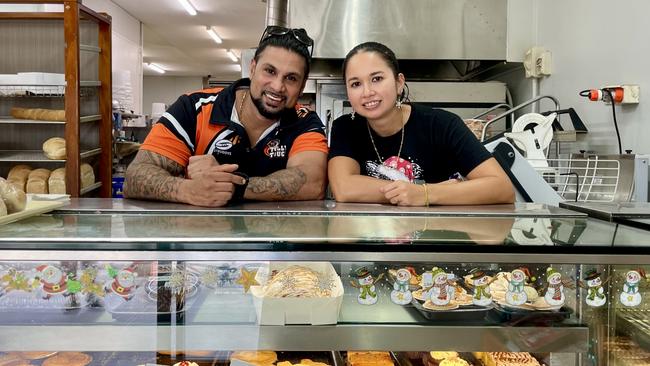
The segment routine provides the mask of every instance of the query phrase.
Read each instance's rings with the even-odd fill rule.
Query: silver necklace
[[[405,124],[404,119],[401,113],[400,114],[400,118],[402,118],[401,139],[399,148],[397,156],[398,160],[394,162],[395,163],[388,167],[390,167],[394,169],[396,169],[401,154],[402,146],[403,148],[404,134]],[[371,141],[373,147],[378,158],[380,163],[383,165],[387,166],[384,161],[381,157],[376,146],[374,139],[372,135],[371,129],[367,120],[366,124]]]

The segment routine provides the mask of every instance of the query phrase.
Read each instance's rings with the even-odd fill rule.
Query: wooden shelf
[[[18,119],[10,117],[0,117],[0,124],[25,124],[48,125],[63,125],[67,122],[61,121],[50,121],[38,120]],[[87,123],[101,120],[102,119],[101,115],[91,115],[80,118],[80,123]]]
[[[83,195],[95,190],[101,187],[102,186],[102,182],[97,182],[87,187],[81,189],[80,194],[81,195]]]

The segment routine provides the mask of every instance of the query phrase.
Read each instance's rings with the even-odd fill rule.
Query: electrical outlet
[[[627,85],[621,85],[621,88],[622,86],[624,92],[623,97],[623,101],[622,99],[621,104],[637,104],[639,103],[640,91],[640,86],[638,85],[633,85],[629,84]]]

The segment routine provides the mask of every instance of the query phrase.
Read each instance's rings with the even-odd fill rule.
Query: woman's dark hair
[[[343,63],[343,77],[345,81],[347,67],[349,60],[357,54],[364,52],[373,52],[379,54],[392,71],[396,80],[400,71],[398,60],[394,52],[389,48],[383,44],[371,41],[369,42],[365,42],[358,45],[348,52]],[[408,101],[408,88],[406,85],[400,96],[400,101]]]

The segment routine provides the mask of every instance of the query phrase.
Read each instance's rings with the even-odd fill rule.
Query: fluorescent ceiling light
[[[212,27],[208,26],[206,28],[207,32],[211,37],[217,44],[221,44],[222,43],[222,39],[221,38]]]
[[[238,62],[239,60],[235,53],[234,54],[233,50],[229,49],[226,53],[230,59],[234,62]]]
[[[159,73],[163,74],[167,71],[164,69],[160,66],[156,64],[152,63],[147,63],[147,66],[151,69]]]
[[[178,0],[179,2],[183,7],[191,16],[195,16],[197,13],[196,9],[195,9],[189,1],[190,0]]]

